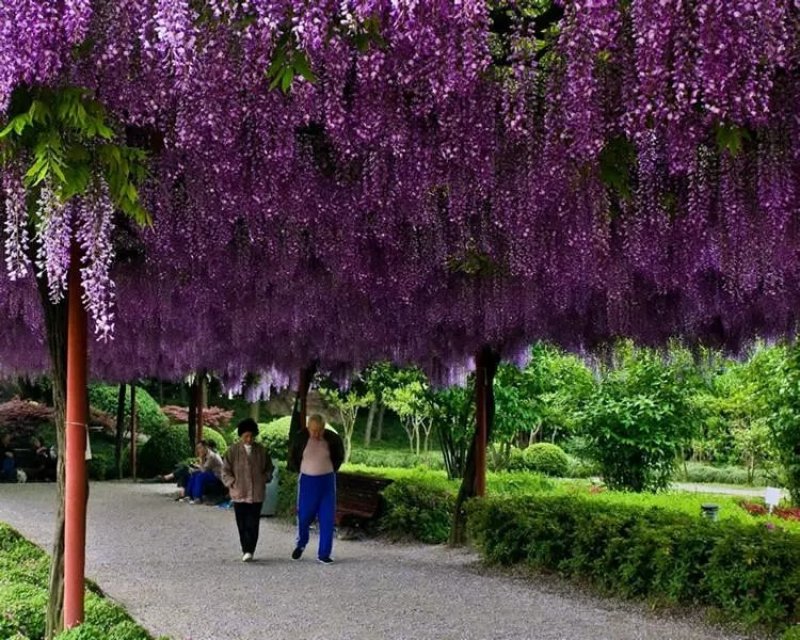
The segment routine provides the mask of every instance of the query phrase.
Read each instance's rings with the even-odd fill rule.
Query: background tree
[[[428,441],[433,423],[433,413],[434,409],[429,385],[420,371],[416,369],[408,369],[399,373],[396,380],[401,382],[398,386],[394,386],[384,391],[384,403],[397,414],[408,437],[410,451],[419,455],[422,450],[428,451]],[[422,438],[424,432],[424,443]]]
[[[691,388],[686,382],[695,376],[690,359],[682,358],[670,361],[649,350],[635,348],[629,343],[623,343],[616,351],[617,366],[605,372],[597,390],[588,401],[584,412],[585,428],[591,444],[590,452],[601,466],[604,480],[611,488],[638,491],[665,489],[668,485],[677,455],[693,434],[697,417],[690,399]]]
[[[463,477],[469,445],[470,445],[475,427],[475,410],[474,395],[472,391],[472,380],[465,387],[455,386],[434,391],[432,401],[433,413],[432,422],[438,437],[448,478],[455,479]]]
[[[349,389],[343,390],[333,386],[320,386],[320,393],[321,397],[335,408],[339,416],[345,450],[344,463],[349,461],[352,448],[352,438],[359,410],[371,405],[374,399],[373,393],[365,388],[367,387],[359,380],[354,382]]]

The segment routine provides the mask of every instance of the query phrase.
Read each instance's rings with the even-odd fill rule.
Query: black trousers
[[[251,503],[233,502],[237,526],[239,533],[241,548],[243,553],[254,553],[259,536],[260,514],[263,503]]]

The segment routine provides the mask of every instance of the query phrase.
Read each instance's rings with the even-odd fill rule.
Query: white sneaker
[[[253,554],[248,552],[244,554],[242,558],[242,562],[248,562],[252,561],[253,557]]]

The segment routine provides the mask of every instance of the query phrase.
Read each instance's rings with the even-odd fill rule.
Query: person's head
[[[217,450],[217,443],[213,440],[209,439],[203,441],[206,447],[210,450],[216,452]]]
[[[31,445],[34,449],[38,449],[42,447],[42,443],[41,439],[35,436],[31,438]]]
[[[11,442],[11,434],[9,433],[4,433],[0,438],[0,443],[5,446],[9,446]]]
[[[313,414],[308,419],[307,428],[311,437],[318,440],[322,437],[325,427],[325,420],[320,414]]]
[[[239,422],[237,427],[237,431],[241,441],[247,445],[252,444],[258,433],[258,424],[251,418],[246,418]]]
[[[197,456],[202,457],[206,455],[207,450],[207,446],[205,440],[201,440],[196,443],[195,451]]]

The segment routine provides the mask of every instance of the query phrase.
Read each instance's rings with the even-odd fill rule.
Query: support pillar
[[[487,403],[488,375],[485,350],[481,350],[476,357],[475,389],[476,417],[475,460],[475,479],[474,496],[484,497],[486,493],[486,467],[488,439]]]
[[[311,365],[300,370],[300,374],[298,384],[298,389],[293,408],[288,439],[288,443],[290,447],[292,443],[299,433],[306,427],[307,411],[307,397],[308,391],[316,370],[316,363],[312,363]],[[289,466],[289,471],[299,471],[299,469],[295,469]]]
[[[204,399],[205,395],[204,391],[205,387],[205,372],[202,371],[198,373],[198,378],[194,386],[196,413],[196,430],[195,443],[200,442],[203,438],[203,417]]]
[[[135,482],[138,478],[138,472],[137,468],[138,462],[138,421],[136,399],[136,384],[131,382],[130,386],[131,394],[130,417],[131,449],[131,458],[132,478]]]
[[[301,429],[306,427],[307,423],[307,397],[312,377],[313,379],[314,371],[310,368],[301,369],[298,390],[298,404],[299,418]]]
[[[66,423],[65,535],[64,587],[64,626],[69,629],[83,622],[84,616],[86,517],[88,491],[86,458],[86,445],[88,416],[87,393],[87,318],[81,299],[81,288],[79,268],[79,250],[74,243],[71,252],[68,286],[67,368]]]

